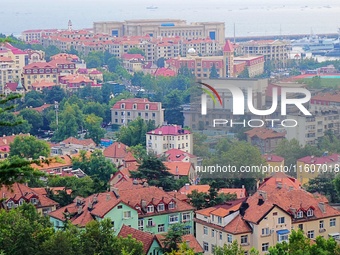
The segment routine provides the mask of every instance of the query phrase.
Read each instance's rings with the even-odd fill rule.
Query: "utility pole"
[[[58,114],[59,104],[56,100],[54,103],[56,115],[56,119],[57,131],[58,129]]]

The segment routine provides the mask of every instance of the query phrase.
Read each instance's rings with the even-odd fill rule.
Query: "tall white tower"
[[[68,22],[68,31],[72,31],[72,23],[70,19]]]

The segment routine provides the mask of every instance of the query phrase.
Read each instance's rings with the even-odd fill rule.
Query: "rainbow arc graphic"
[[[207,87],[206,88],[202,87],[201,88],[205,94],[202,94],[201,101],[201,113],[202,115],[206,115],[207,113],[207,99],[206,95],[209,95],[212,100],[213,100],[214,104],[217,104],[217,99],[220,104],[222,107],[222,100],[216,89],[212,87],[212,86],[202,82],[197,82],[203,86]]]

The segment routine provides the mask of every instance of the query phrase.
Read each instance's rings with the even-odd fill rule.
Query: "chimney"
[[[176,174],[178,174],[179,173],[178,166],[176,166]]]
[[[93,199],[93,204],[98,202],[97,197],[98,196],[94,196]]]
[[[318,205],[320,209],[322,212],[323,213],[327,212],[326,211],[325,203],[323,202],[319,202]]]
[[[79,206],[78,209],[77,213],[78,213],[79,216],[82,212],[82,206]]]
[[[141,202],[141,206],[143,210],[146,210],[146,204],[147,204],[145,200],[142,199]]]
[[[108,192],[106,195],[106,201],[109,201],[111,198],[110,194]]]
[[[88,210],[92,210],[93,209],[93,205],[91,201],[89,201],[88,206]]]
[[[135,178],[133,181],[133,185],[138,185],[138,182]]]
[[[189,190],[189,183],[186,183],[185,186],[185,190]]]
[[[120,141],[118,144],[118,148],[122,147],[121,146]]]
[[[282,182],[277,182],[276,185],[277,183],[277,188],[281,189],[282,187]]]

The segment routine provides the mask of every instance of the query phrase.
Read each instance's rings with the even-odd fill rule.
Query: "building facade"
[[[146,137],[147,153],[152,152],[158,155],[163,153],[173,148],[181,150],[184,152],[192,153],[193,149],[193,134],[189,131],[184,129],[178,125],[164,125],[156,129],[148,132],[147,131]]]
[[[154,122],[155,126],[161,126],[164,122],[164,110],[161,102],[151,102],[146,98],[131,98],[127,99],[123,99],[119,101],[112,107],[111,112],[111,120],[112,124],[121,125],[126,125],[130,122],[138,118],[141,118],[146,121],[150,120]]]

